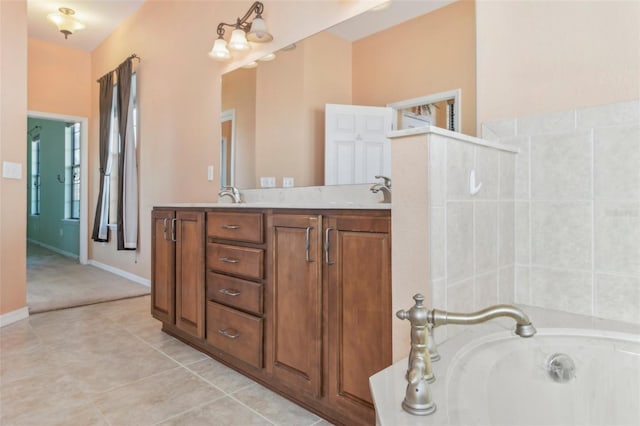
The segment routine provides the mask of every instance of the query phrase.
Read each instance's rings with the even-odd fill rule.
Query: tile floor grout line
[[[236,398],[232,393],[227,396],[248,409],[256,414],[260,417],[264,419],[271,424],[277,426],[278,424],[274,421],[273,421],[261,413],[255,410],[255,409]]]
[[[159,421],[152,424],[154,426],[158,425],[162,423],[179,417],[185,414],[213,403],[228,396],[224,394],[213,399],[196,405],[188,409],[182,411],[178,413],[173,414]]]

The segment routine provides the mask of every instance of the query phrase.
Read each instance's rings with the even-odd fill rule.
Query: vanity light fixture
[[[76,13],[73,9],[64,7],[60,7],[57,12],[49,14],[47,17],[47,19],[54,23],[58,28],[58,29],[65,37],[66,40],[69,35],[73,34],[75,31],[80,30],[85,28],[85,25],[72,16]]]
[[[272,41],[273,37],[267,30],[266,23],[262,17],[264,9],[264,4],[256,0],[242,18],[237,18],[236,23],[232,24],[221,22],[217,28],[217,33],[218,37],[215,41],[212,49],[208,55],[217,60],[225,60],[231,57],[230,49],[240,51],[245,51],[250,49],[249,41],[253,42],[264,43]],[[228,44],[224,39],[225,31],[225,27],[234,27]],[[253,21],[249,22],[250,17],[255,14]]]

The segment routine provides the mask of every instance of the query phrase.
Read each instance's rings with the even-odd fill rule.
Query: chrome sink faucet
[[[374,183],[370,188],[371,193],[377,193],[382,191],[383,195],[383,203],[391,203],[391,179],[385,176],[380,175],[376,175],[375,178],[378,179],[383,179],[383,183]]]
[[[233,201],[234,204],[241,203],[242,201],[241,195],[239,189],[233,186],[226,186],[222,188],[222,189],[218,194],[219,199],[225,196],[226,196],[230,197]]]
[[[520,309],[512,305],[494,305],[476,312],[468,313],[460,313],[448,312],[436,309],[428,310],[423,306],[424,296],[416,293],[413,298],[416,304],[409,310],[401,310],[396,313],[397,318],[411,321],[411,349],[406,377],[408,384],[402,406],[405,411],[415,415],[427,415],[433,413],[436,409],[428,384],[435,380],[430,362],[440,358],[434,353],[435,345],[430,334],[431,329],[438,326],[448,324],[479,324],[498,317],[509,317],[516,321],[515,333],[521,337],[526,338],[534,335],[536,330],[526,314]]]

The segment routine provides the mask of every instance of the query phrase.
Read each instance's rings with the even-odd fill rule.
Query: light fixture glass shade
[[[215,40],[212,50],[209,52],[209,56],[217,60],[225,60],[231,57],[229,50],[227,48],[226,42],[223,38],[219,38]]]
[[[235,50],[240,51],[249,50],[250,48],[246,37],[246,33],[241,28],[237,28],[232,31],[231,37],[229,43],[229,48]]]
[[[266,21],[259,15],[252,21],[250,29],[246,36],[249,41],[255,42],[259,42],[263,43],[272,41],[273,37],[267,30]]]
[[[75,13],[73,10],[66,8],[60,8],[59,11],[61,12],[52,13],[47,16],[47,19],[54,23],[58,28],[59,31],[65,35],[65,38],[77,31],[85,28],[85,25],[80,22],[71,16]]]

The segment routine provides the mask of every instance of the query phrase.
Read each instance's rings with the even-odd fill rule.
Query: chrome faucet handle
[[[384,183],[384,187],[385,186],[389,189],[391,189],[392,185],[392,183],[391,178],[381,175],[376,175],[375,178],[378,179],[383,179]]]

